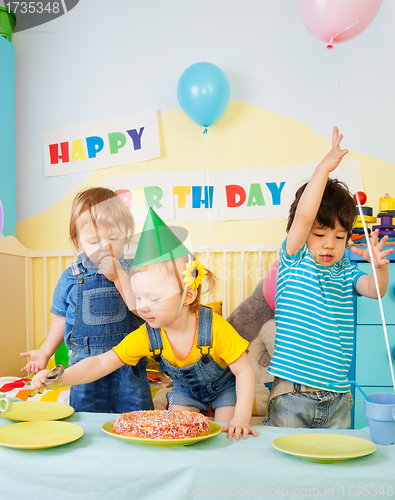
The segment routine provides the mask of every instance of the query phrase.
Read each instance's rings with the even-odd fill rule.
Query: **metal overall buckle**
[[[208,363],[210,359],[209,360],[209,355],[211,347],[211,346],[208,347],[208,351],[207,353],[203,353],[202,347],[198,346],[197,346],[201,353],[201,360],[204,364]]]
[[[163,348],[161,348],[159,353],[155,353],[154,351],[150,351],[152,352],[152,357],[157,363],[161,363],[160,362],[162,358],[162,354]]]

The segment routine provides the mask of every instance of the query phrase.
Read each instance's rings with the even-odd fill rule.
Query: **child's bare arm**
[[[255,376],[253,368],[246,353],[243,353],[241,357],[229,366],[236,379],[236,392],[237,400],[233,417],[227,426],[221,430],[228,433],[228,439],[234,435],[237,441],[241,434],[245,439],[251,434],[257,436],[256,431],[250,427],[250,422],[255,392]]]
[[[129,277],[122,268],[119,262],[116,258],[112,256],[108,256],[103,258],[100,263],[98,272],[114,283],[115,286],[121,295],[129,310],[135,312],[136,310],[136,305],[135,298],[132,292],[130,284]]]
[[[389,260],[385,258],[395,250],[392,248],[384,247],[385,243],[388,239],[387,235],[378,242],[378,229],[372,235],[370,240],[374,262],[371,264],[375,266],[377,279],[381,297],[383,297],[387,291],[389,278],[388,269]],[[378,296],[373,273],[370,276],[366,275],[360,277],[357,282],[356,286],[356,290],[359,294],[370,298],[377,299]],[[351,251],[356,254],[361,256],[369,262],[371,261],[368,249],[360,249],[355,247],[351,247]]]
[[[338,128],[334,126],[332,137],[332,149],[319,164],[315,170],[299,201],[293,222],[288,234],[286,246],[286,251],[288,255],[295,255],[302,247],[306,241],[310,232],[318,211],[329,175],[338,165],[348,151],[340,148],[340,143],[343,137],[339,132]]]
[[[60,379],[59,379],[64,387],[89,383],[99,379],[105,376],[119,368],[124,364],[118,357],[113,350],[111,350],[99,355],[86,358],[66,369]],[[50,372],[50,370],[42,370],[32,380],[32,386],[36,389],[44,388]]]
[[[49,359],[51,358],[63,341],[63,335],[65,324],[65,317],[61,316],[56,316],[51,323],[47,336],[45,340],[39,349],[33,350],[26,352],[20,353],[20,356],[25,357],[30,357],[30,360],[20,371],[26,371],[30,373],[37,373],[46,367]]]

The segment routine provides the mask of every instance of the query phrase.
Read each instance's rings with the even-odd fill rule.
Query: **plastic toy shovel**
[[[61,376],[63,373],[65,369],[63,365],[57,365],[52,369],[48,375],[48,379],[46,383],[45,384],[48,389],[54,390],[58,389],[63,386],[61,381],[56,382]],[[43,391],[43,389],[36,389],[29,394],[28,397],[32,397],[39,393],[41,394]],[[25,382],[25,385],[31,385],[31,382]]]

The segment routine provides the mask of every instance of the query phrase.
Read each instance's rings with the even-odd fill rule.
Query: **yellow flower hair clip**
[[[200,261],[194,260],[191,264],[187,263],[186,266],[186,270],[181,273],[186,276],[183,280],[187,285],[193,289],[198,288],[201,284],[203,279],[207,278],[207,271],[204,266],[200,264]]]

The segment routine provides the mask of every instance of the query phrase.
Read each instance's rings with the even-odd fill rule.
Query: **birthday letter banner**
[[[159,136],[157,116],[156,112],[137,115],[117,117],[78,124],[44,131],[45,176],[50,176],[70,174],[145,161],[160,156]]]
[[[288,217],[290,206],[294,199],[295,193],[300,186],[309,180],[316,167],[316,164],[287,167],[244,169],[208,172],[202,171],[168,172],[155,172],[105,178],[105,183],[117,191],[133,214],[136,222],[144,222],[148,208],[152,207],[163,220],[198,221],[217,221],[280,218]],[[343,161],[331,175],[344,182],[352,193],[363,190],[363,186],[359,161]]]

